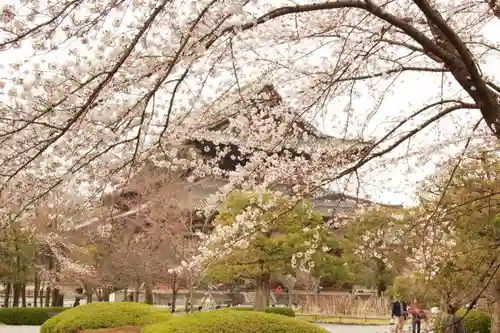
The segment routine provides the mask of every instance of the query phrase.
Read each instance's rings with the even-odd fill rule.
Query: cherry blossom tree
[[[375,287],[380,296],[387,290],[395,276],[403,274],[408,267],[407,261],[412,249],[408,247],[412,240],[408,239],[407,234],[408,230],[407,221],[407,212],[401,208],[376,207],[372,207],[367,209],[362,213],[357,216],[353,222],[343,228],[347,240],[346,245],[346,252],[350,252],[352,256],[349,263],[358,280],[362,281],[364,285]]]
[[[216,229],[236,229],[234,233],[225,233],[235,235],[230,239],[221,239],[221,243],[213,245],[221,249],[221,258],[213,262],[209,267],[212,277],[220,282],[225,282],[235,279],[250,279],[255,281],[256,291],[255,309],[262,312],[269,304],[269,300],[271,288],[271,279],[282,274],[294,274],[297,270],[310,271],[316,266],[317,259],[329,249],[327,245],[323,219],[320,214],[312,210],[309,203],[304,201],[297,205],[292,200],[291,204],[284,195],[275,199],[276,194],[270,192],[266,193],[261,197],[250,192],[240,192],[233,192],[220,208],[219,213],[214,223]],[[255,225],[245,224],[245,229],[241,229],[237,221],[243,211],[250,211],[249,205],[262,211]],[[274,207],[267,207],[269,201],[279,203]],[[227,253],[227,244],[231,244],[231,252]]]
[[[465,155],[462,162],[458,167],[455,161],[448,163],[442,171],[427,181],[422,194],[422,213],[419,220],[420,225],[414,224],[414,228],[433,229],[437,237],[420,243],[420,247],[428,251],[420,251],[428,257],[427,264],[432,264],[428,278],[428,284],[440,293],[443,301],[459,301],[473,305],[478,303],[479,298],[486,299],[492,313],[492,332],[498,332],[500,328],[500,309],[498,305],[499,268],[498,251],[498,224],[499,184],[498,180],[499,164],[498,151],[483,149],[479,152],[472,152]],[[438,254],[431,256],[431,251]]]
[[[187,137],[199,117],[192,117],[188,124],[178,124],[193,109],[207,119],[206,111],[213,108],[214,96],[206,97],[203,92],[216,90],[215,97],[224,94],[232,86],[239,86],[263,76],[282,82],[293,82],[304,91],[293,96],[300,113],[319,107],[334,97],[357,93],[357,82],[414,71],[442,77],[444,81],[460,86],[460,97],[449,99],[444,96],[405,116],[403,121],[382,136],[358,162],[357,167],[397,146],[442,117],[461,109],[477,109],[491,130],[498,136],[497,87],[493,78],[481,73],[482,58],[496,56],[497,48],[480,35],[480,28],[498,14],[495,2],[479,2],[472,7],[469,3],[451,2],[408,1],[395,3],[344,0],[291,5],[286,2],[271,7],[263,2],[235,1],[225,4],[209,0],[201,2],[149,1],[132,3],[133,10],[125,0],[109,3],[65,2],[51,1],[9,5],[2,8],[3,32],[1,45],[6,55],[27,50],[36,55],[25,60],[15,59],[6,63],[6,78],[2,81],[6,94],[3,107],[5,128],[2,180],[10,183],[31,178],[45,184],[29,195],[34,199],[57,185],[75,177],[95,186],[100,179],[143,159],[152,146],[163,146],[165,138]],[[305,49],[314,49],[324,43],[331,44],[333,49],[343,46],[330,61],[322,57],[320,66],[301,60]],[[275,47],[276,54],[252,56],[251,51],[266,45]],[[284,57],[277,43],[290,48],[286,58],[290,65],[273,61]],[[411,129],[404,127],[423,114],[426,119]],[[43,170],[44,177],[35,176],[34,170]],[[282,139],[287,130],[283,129],[276,134]],[[14,117],[8,115],[13,109],[18,111]],[[34,134],[38,141],[26,140]],[[241,88],[232,94],[240,95]],[[382,87],[373,87],[376,93]]]
[[[500,18],[497,1],[452,1],[406,0],[397,2],[368,0],[311,1],[298,3],[238,0],[220,1],[115,0],[111,1],[66,0],[22,1],[1,7],[0,47],[2,54],[0,121],[0,189],[2,196],[2,210],[9,212],[7,223],[17,219],[33,217],[35,204],[59,187],[96,202],[104,189],[123,183],[147,160],[166,169],[189,169],[189,181],[195,182],[207,176],[225,177],[228,181],[210,209],[217,206],[234,188],[260,190],[280,184],[292,188],[292,198],[299,200],[322,187],[358,174],[378,160],[386,167],[401,157],[388,155],[407,144],[409,148],[402,156],[421,156],[424,164],[442,144],[459,145],[471,137],[482,140],[500,136],[499,79],[487,64],[498,60],[499,45],[482,36],[482,27]],[[426,76],[433,92],[419,103],[407,105],[389,115],[380,112],[381,105],[401,81]],[[304,117],[314,118],[323,114],[342,135],[356,140],[331,142],[295,120]],[[208,136],[226,147],[216,151],[214,159],[202,160],[193,152],[177,148],[187,141],[200,141]],[[279,97],[268,90],[266,99],[280,102],[263,105],[255,96],[262,90],[255,82],[270,82],[281,89]],[[235,170],[223,170],[216,161],[238,159],[245,158]],[[368,123],[380,126],[375,140],[363,140]],[[250,209],[237,219],[242,225],[258,218],[258,211]],[[230,125],[224,130],[208,131],[222,119],[229,119]],[[226,230],[216,230],[206,244],[222,239]],[[366,91],[371,101],[361,106],[356,101]],[[199,259],[210,257],[210,251],[203,251]],[[440,127],[443,122],[450,126],[447,133]]]

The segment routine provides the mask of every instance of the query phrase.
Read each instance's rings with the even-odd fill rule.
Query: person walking
[[[84,298],[83,288],[76,288],[75,292],[76,292],[74,297],[75,299],[73,306],[74,307],[79,306],[80,304],[80,300]]]
[[[397,295],[397,300],[392,303],[392,318],[394,318],[396,322],[395,333],[403,333],[404,325],[408,313],[407,311],[407,307],[406,303],[399,298],[399,295]]]
[[[426,320],[426,316],[425,312],[419,304],[417,300],[415,299],[414,299],[408,310],[408,312],[411,316],[412,322],[412,333],[420,333],[422,320]]]
[[[441,321],[440,332],[443,333],[465,333],[465,331],[462,322],[462,318],[456,315],[458,308],[455,304],[449,304],[447,307],[447,315],[443,316]]]

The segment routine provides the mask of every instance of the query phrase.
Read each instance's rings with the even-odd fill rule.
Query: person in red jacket
[[[426,314],[425,312],[419,304],[417,300],[415,299],[408,309],[408,312],[412,319],[412,333],[420,333],[421,327],[421,322],[426,319]]]

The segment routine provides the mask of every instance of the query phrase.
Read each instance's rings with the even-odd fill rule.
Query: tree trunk
[[[109,302],[109,289],[105,288],[97,288],[99,289],[95,289],[95,295],[97,296],[98,302]]]
[[[21,287],[20,293],[21,291],[21,297],[22,307],[26,307],[26,283],[23,283]]]
[[[44,305],[44,293],[45,287],[45,283],[44,279],[41,283],[39,294],[39,301],[40,307],[43,307]]]
[[[496,299],[491,306],[490,310],[491,322],[491,333],[500,333],[500,299]]]
[[[52,307],[56,307],[59,306],[60,299],[60,295],[59,290],[58,288],[53,288],[52,290],[51,301],[51,305]]]
[[[230,299],[230,304],[235,304],[235,297],[236,299],[235,295],[234,290],[234,285],[232,282],[230,285],[229,295]]]
[[[194,285],[191,279],[189,279],[188,294],[186,300],[186,305],[185,307],[186,313],[192,313],[194,309],[193,300],[194,289]]]
[[[37,307],[38,302],[39,288],[40,280],[39,282],[38,272],[35,271],[34,278],[34,297],[33,306],[36,307]]]
[[[172,313],[175,313],[176,307],[177,294],[178,290],[177,285],[177,275],[175,274],[173,275],[172,284],[172,303],[171,307]]]
[[[491,321],[491,328],[490,333],[500,333],[500,279],[495,279],[493,286],[490,286],[491,290],[490,299],[491,303],[489,304]]]
[[[10,282],[9,282],[5,284],[4,293],[3,307],[5,308],[9,307],[9,302],[11,290],[11,286],[12,286]]]
[[[21,283],[17,282],[13,284],[13,293],[12,306],[14,307],[18,307],[19,305],[19,301],[21,294],[21,287],[22,287]]]
[[[288,289],[288,307],[292,307],[293,303],[293,294],[291,289]]]
[[[21,268],[21,259],[19,255],[19,250],[17,240],[15,242],[16,257],[15,258],[16,260],[15,281],[13,285],[13,295],[12,306],[14,307],[18,307],[19,305],[19,299],[21,295],[21,288],[22,286],[19,280],[20,280]]]
[[[84,284],[84,288],[83,288],[86,295],[87,303],[92,303],[93,299],[93,291],[91,287],[87,284]]]
[[[145,286],[145,303],[148,304],[153,304],[153,297],[152,288],[150,283],[146,283]]]
[[[47,286],[45,292],[45,296],[44,305],[45,307],[49,307],[50,303],[51,289],[51,287]]]
[[[110,294],[109,289],[106,288],[104,289],[103,290],[102,298],[104,302],[109,302],[110,296]]]
[[[236,281],[234,287],[234,303],[231,305],[238,305],[242,303],[242,297],[240,289],[239,281]]]
[[[255,303],[254,307],[256,311],[265,311],[265,310],[269,303],[270,287],[270,273],[265,273],[257,277],[257,283],[256,292]]]
[[[375,258],[376,271],[377,283],[376,282],[377,294],[380,298],[381,297],[387,289],[387,279],[386,281],[387,269],[386,264],[380,259],[379,258]]]
[[[128,294],[128,290],[126,287],[123,292],[123,301],[127,301],[128,299],[127,300],[128,296],[127,298]]]
[[[136,288],[133,295],[133,301],[135,302],[139,302],[139,287],[136,287]]]

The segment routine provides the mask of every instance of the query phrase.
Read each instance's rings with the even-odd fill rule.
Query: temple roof
[[[267,83],[260,91],[253,88],[245,88],[231,95],[206,112],[203,117],[208,120],[201,125],[202,129],[195,135],[193,139],[212,142],[219,144],[229,144],[253,146],[253,137],[246,135],[240,135],[231,128],[231,122],[247,117],[251,117],[253,113],[260,112],[263,117],[271,120],[276,128],[286,128],[289,134],[282,141],[281,145],[276,146],[274,142],[268,142],[259,140],[257,148],[264,150],[279,150],[283,149],[302,150],[316,150],[320,148],[331,147],[338,149],[345,149],[357,146],[365,146],[371,143],[359,140],[345,139],[332,136],[323,133],[305,119],[301,113],[286,107],[276,112],[272,111],[282,105],[283,100],[273,85]],[[287,112],[288,121],[281,113]],[[246,99],[242,96],[256,96]]]
[[[200,122],[200,130],[194,135],[181,143],[181,147],[197,147],[202,155],[207,155],[203,148],[205,143],[210,142],[216,145],[231,145],[244,144],[252,146],[251,138],[247,136],[240,136],[231,129],[231,121],[236,117],[249,115],[257,109],[264,109],[278,126],[284,121],[277,111],[273,114],[272,109],[281,106],[282,98],[272,85],[265,85],[262,89],[255,92],[255,97],[244,100],[242,96],[252,96],[251,91],[229,93],[227,98],[218,102],[217,106],[204,113],[208,121]],[[294,151],[311,149],[313,151],[319,148],[330,148],[334,150],[347,150],[354,155],[361,149],[368,147],[369,142],[342,139],[327,135],[322,133],[298,114],[293,114],[293,122],[280,126],[290,126],[292,135],[284,140],[281,147],[272,146],[274,151],[286,149]],[[178,184],[186,194],[181,200],[170,198],[170,204],[176,204],[180,209],[193,210],[205,210],[209,204],[208,201],[212,195],[217,193],[219,189],[227,183],[226,179],[209,176],[192,183],[186,181]],[[360,203],[360,200],[337,193],[325,193],[311,200],[312,206],[326,216],[347,216],[353,214]],[[137,204],[128,195],[133,192],[141,191],[129,183],[112,195],[114,203],[125,202],[114,215],[114,219],[132,217],[147,208],[147,204]],[[147,179],[156,178],[152,176],[141,176],[141,174],[152,172],[156,174],[159,169],[153,170],[150,165],[137,173],[138,178]],[[96,222],[100,219],[95,218],[80,223],[76,228],[85,227]],[[254,148],[266,151],[265,142],[259,142],[258,147]],[[178,143],[171,146],[179,147]],[[240,160],[235,162],[242,164]],[[194,145],[196,140],[199,144]]]

